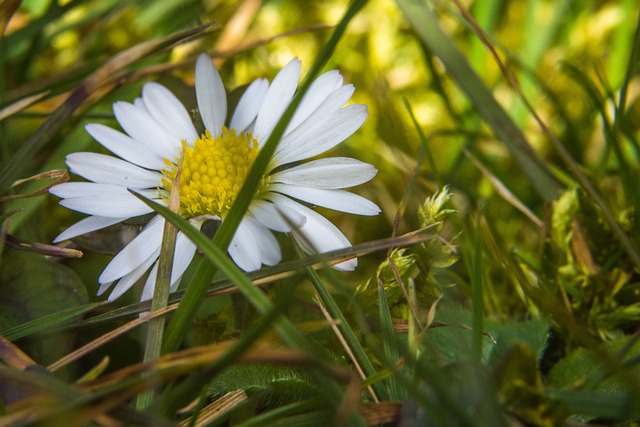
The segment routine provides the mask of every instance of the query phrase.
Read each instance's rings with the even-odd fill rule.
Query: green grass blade
[[[483,276],[483,264],[482,241],[479,236],[480,226],[482,219],[482,209],[476,215],[475,233],[471,234],[473,241],[473,250],[471,264],[471,272],[472,302],[473,313],[472,318],[472,346],[477,363],[482,360],[482,349],[484,337],[483,335],[484,329],[483,321],[484,315],[484,299]]]
[[[76,307],[69,308],[25,323],[5,330],[0,332],[0,335],[4,336],[7,340],[14,341],[32,335],[53,330],[62,326],[70,323],[82,315],[100,306],[105,305],[105,302],[98,302]]]
[[[400,361],[400,353],[398,346],[397,338],[393,326],[393,320],[391,314],[386,292],[382,279],[378,278],[378,307],[380,326],[382,335],[384,359],[387,361],[389,369],[393,369]],[[389,400],[398,401],[404,401],[406,398],[406,390],[400,387],[394,374],[387,379]],[[391,261],[391,256],[388,260]],[[400,284],[395,285],[400,287]]]
[[[366,352],[332,295],[325,287],[317,272],[313,269],[307,268],[307,274],[313,285],[315,290],[328,311],[335,320],[340,331],[358,363],[367,377],[374,376],[377,372]],[[383,400],[387,400],[391,397],[388,391],[379,384],[371,384],[379,398]],[[300,248],[296,247],[299,256],[303,256]]]
[[[395,0],[415,32],[416,37],[432,51],[445,65],[450,75],[470,100],[478,113],[488,124],[496,135],[507,147],[540,196],[545,200],[552,200],[557,197],[562,187],[535,153],[527,141],[523,133],[513,122],[508,115],[495,99],[490,91],[468,63],[465,57],[439,27],[437,19],[433,11],[421,2],[414,0]]]

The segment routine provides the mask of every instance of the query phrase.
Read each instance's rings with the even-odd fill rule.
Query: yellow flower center
[[[182,215],[188,218],[206,215],[223,218],[232,205],[258,153],[258,144],[251,134],[242,132],[238,136],[233,129],[229,130],[223,126],[221,134],[217,137],[213,138],[208,130],[190,148],[183,140],[183,159],[179,183],[180,197],[180,210]],[[162,180],[162,184],[170,193],[177,171],[177,162],[165,158],[165,163],[171,168],[161,170],[165,176]]]

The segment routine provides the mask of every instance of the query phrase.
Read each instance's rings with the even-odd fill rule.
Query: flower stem
[[[168,305],[174,256],[178,229],[170,222],[165,220],[163,232],[162,244],[159,257],[157,275],[152,299],[151,312],[163,309]],[[161,354],[166,320],[164,316],[160,316],[149,320],[143,362],[147,363],[157,359]],[[168,205],[171,211],[177,213],[180,207],[179,186],[182,159],[180,159],[170,195]],[[139,395],[136,400],[136,409],[143,410],[149,406],[154,397],[153,389]],[[152,371],[148,371],[147,376],[152,375]]]

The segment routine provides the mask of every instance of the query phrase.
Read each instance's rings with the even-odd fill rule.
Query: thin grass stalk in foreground
[[[337,320],[337,324],[339,329],[363,370],[367,377],[374,376],[377,372],[374,366],[350,325],[333,297],[323,284],[322,281],[316,271],[307,267],[306,272],[314,287],[320,299],[332,317]],[[390,400],[389,392],[380,383],[372,384],[377,396],[382,400]],[[298,257],[305,257],[301,249],[296,243],[292,241]]]
[[[191,240],[203,253],[210,263],[217,268],[236,284],[252,306],[261,314],[266,316],[274,310],[274,305],[270,300],[258,287],[254,286],[250,279],[240,270],[218,246],[183,218],[165,207],[132,191],[137,197],[165,218],[171,222]],[[278,316],[271,322],[278,333],[288,345],[306,350],[314,350],[314,346],[305,336],[301,334],[289,320],[282,316]],[[329,394],[329,398],[337,408],[343,395],[337,385],[318,373],[314,372],[318,380],[322,382],[325,391]],[[350,420],[364,426],[362,418],[355,414]]]
[[[302,98],[314,80],[331,56],[338,42],[345,31],[349,23],[364,5],[367,0],[355,0],[349,7],[327,43],[322,49],[307,75],[298,92],[294,97],[275,127],[267,141],[260,151],[238,195],[225,219],[221,224],[214,237],[213,242],[219,248],[226,251],[255,193],[279,142],[286,128]],[[193,281],[189,285],[173,319],[168,326],[162,353],[168,353],[178,348],[184,337],[189,326],[201,304],[207,286],[216,270],[216,266],[205,260],[201,260]]]
[[[177,236],[177,228],[170,222],[165,220],[155,283],[151,306],[152,313],[166,308],[168,304]],[[150,320],[148,324],[145,349],[143,361],[146,363],[157,358],[161,355],[163,338],[166,320],[165,316],[159,316]],[[180,212],[180,190],[179,186],[184,155],[184,151],[179,161],[177,170],[169,197],[168,206],[171,211],[176,213]],[[141,410],[149,406],[154,396],[153,389],[139,395],[136,401],[136,409]]]

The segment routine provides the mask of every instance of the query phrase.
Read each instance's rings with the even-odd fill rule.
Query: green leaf
[[[216,381],[210,384],[208,388],[209,393],[213,395],[224,394],[230,391],[243,389],[249,394],[260,392],[265,392],[261,399],[271,406],[280,405],[313,396],[317,396],[320,391],[313,383],[313,379],[308,370],[285,367],[264,365],[235,365],[228,368],[216,377]]]
[[[494,320],[485,318],[483,322],[484,327],[483,331],[482,362],[494,365],[498,363],[512,346],[517,343],[523,344],[533,352],[539,361],[547,344],[549,324],[547,320],[539,318],[518,322],[512,321],[505,323],[500,323]],[[441,304],[435,316],[435,323],[443,326],[431,329],[427,333],[428,340],[433,345],[436,359],[444,364],[465,361],[469,356],[472,346],[472,311]]]
[[[4,256],[2,265],[0,269],[0,283],[2,283],[2,293],[0,293],[0,330],[10,332],[28,322],[58,313],[62,308],[77,307],[80,312],[84,311],[88,302],[88,297],[85,286],[75,273],[64,265],[52,262],[39,255],[25,252],[9,251]],[[40,340],[31,351],[30,355],[37,360],[53,360],[64,353],[65,344],[63,340],[58,339]],[[45,329],[55,326],[62,320],[59,316],[47,317],[43,325],[41,319],[38,328]],[[62,316],[63,321],[70,320],[69,316],[70,312],[65,312]]]
[[[595,349],[579,348],[573,351],[553,366],[547,377],[548,383],[557,388],[581,388],[599,391],[620,393],[632,391],[637,392],[640,381],[640,366],[638,362],[640,358],[640,343],[632,336],[622,338],[605,343]]]

